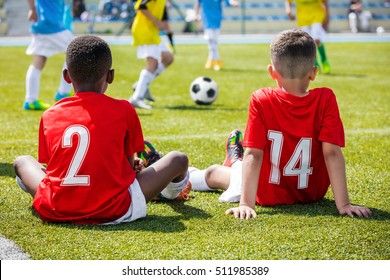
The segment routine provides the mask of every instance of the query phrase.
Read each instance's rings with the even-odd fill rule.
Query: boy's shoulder
[[[280,88],[266,87],[264,88],[260,88],[256,90],[252,93],[252,98],[257,100],[262,101],[277,99],[281,98],[292,99],[301,98],[292,95],[288,93],[282,89]],[[335,94],[334,94],[333,90],[327,87],[321,87],[319,88],[314,88],[309,90],[309,96],[320,99],[331,99],[335,98]]]
[[[114,111],[119,111],[123,110],[128,111],[136,111],[128,100],[120,99],[109,96],[105,94],[96,93],[92,92],[81,92],[83,93],[78,93],[73,96],[66,98],[62,99],[57,102],[44,113],[57,112],[64,110],[67,110],[71,107],[77,106],[85,102],[89,104],[95,105],[96,108],[100,107],[107,108]]]

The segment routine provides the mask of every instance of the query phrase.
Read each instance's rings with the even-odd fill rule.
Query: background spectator
[[[371,12],[367,10],[363,10],[363,6],[360,0],[351,0],[350,3],[348,14],[349,23],[351,31],[351,32],[356,33],[359,31],[368,32],[369,30],[369,21],[372,17],[372,16]],[[360,26],[357,25],[360,23]]]

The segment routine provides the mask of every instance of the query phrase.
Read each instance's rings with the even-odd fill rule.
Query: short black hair
[[[84,35],[75,38],[68,46],[66,54],[66,63],[69,74],[72,80],[82,83],[93,83],[99,80],[111,69],[112,63],[112,55],[109,46],[106,41],[96,36],[90,35]]]
[[[271,44],[271,60],[274,67],[284,78],[302,78],[307,75],[314,65],[316,58],[316,43],[309,34],[301,30],[295,29],[282,32]]]

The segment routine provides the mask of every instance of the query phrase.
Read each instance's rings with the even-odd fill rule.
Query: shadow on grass
[[[124,223],[116,225],[76,225],[68,223],[47,223],[52,226],[56,226],[66,228],[76,228],[84,230],[119,231],[130,231],[128,230],[137,231],[162,232],[166,233],[181,232],[186,230],[186,226],[181,221],[195,218],[198,219],[208,219],[212,216],[200,209],[187,205],[183,202],[174,201],[172,202],[159,202],[171,206],[175,211],[181,215],[169,216],[148,215],[144,218],[128,223]],[[31,209],[32,213],[34,217],[39,217],[32,206]]]
[[[0,163],[0,176],[2,176],[15,177],[15,173],[14,171],[13,164],[9,163]]]
[[[332,216],[336,217],[341,216],[338,212],[334,200],[327,199],[325,198],[318,202],[315,202],[308,204],[282,205],[269,207],[263,207],[257,206],[256,211],[258,215],[269,215],[269,216],[282,214],[291,215],[316,216]],[[372,208],[368,206],[372,212],[372,216],[367,219],[370,220],[382,220],[386,221],[390,220],[390,213],[376,208]]]

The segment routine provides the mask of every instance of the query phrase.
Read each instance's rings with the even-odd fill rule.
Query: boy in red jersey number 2
[[[316,77],[319,68],[314,66],[316,57],[316,44],[309,34],[299,29],[282,32],[271,44],[271,64],[268,68],[271,78],[277,82],[277,88],[263,88],[253,92],[250,103],[249,113],[244,140],[237,129],[231,133],[227,142],[227,158],[224,165],[214,165],[205,170],[190,170],[190,179],[193,190],[202,190],[221,189],[226,190],[221,197],[220,201],[236,202],[240,201],[239,207],[228,209],[225,214],[232,214],[237,218],[246,219],[256,217],[255,204],[267,206],[282,204],[306,203],[322,200],[331,184],[337,208],[340,214],[351,216],[368,217],[372,213],[367,207],[350,205],[347,189],[345,163],[341,148],[345,145],[344,130],[335,95],[330,88],[317,88],[308,90],[309,85]],[[242,172],[236,172],[234,166],[239,166]]]
[[[113,83],[114,75],[111,52],[107,42],[95,36],[87,35],[78,37],[71,42],[67,50],[67,67],[63,73],[65,80],[73,84],[75,95],[60,101],[47,110],[42,116],[39,131],[38,161],[30,156],[19,156],[14,163],[18,185],[33,196],[33,206],[43,221],[54,222],[67,222],[79,224],[115,224],[133,221],[146,216],[146,203],[160,193],[167,199],[175,199],[188,184],[188,157],[180,152],[171,152],[149,167],[143,168],[142,160],[134,156],[136,152],[144,151],[144,140],[140,122],[135,110],[127,100],[118,100],[105,95],[109,83]],[[45,168],[41,163],[48,164]]]

